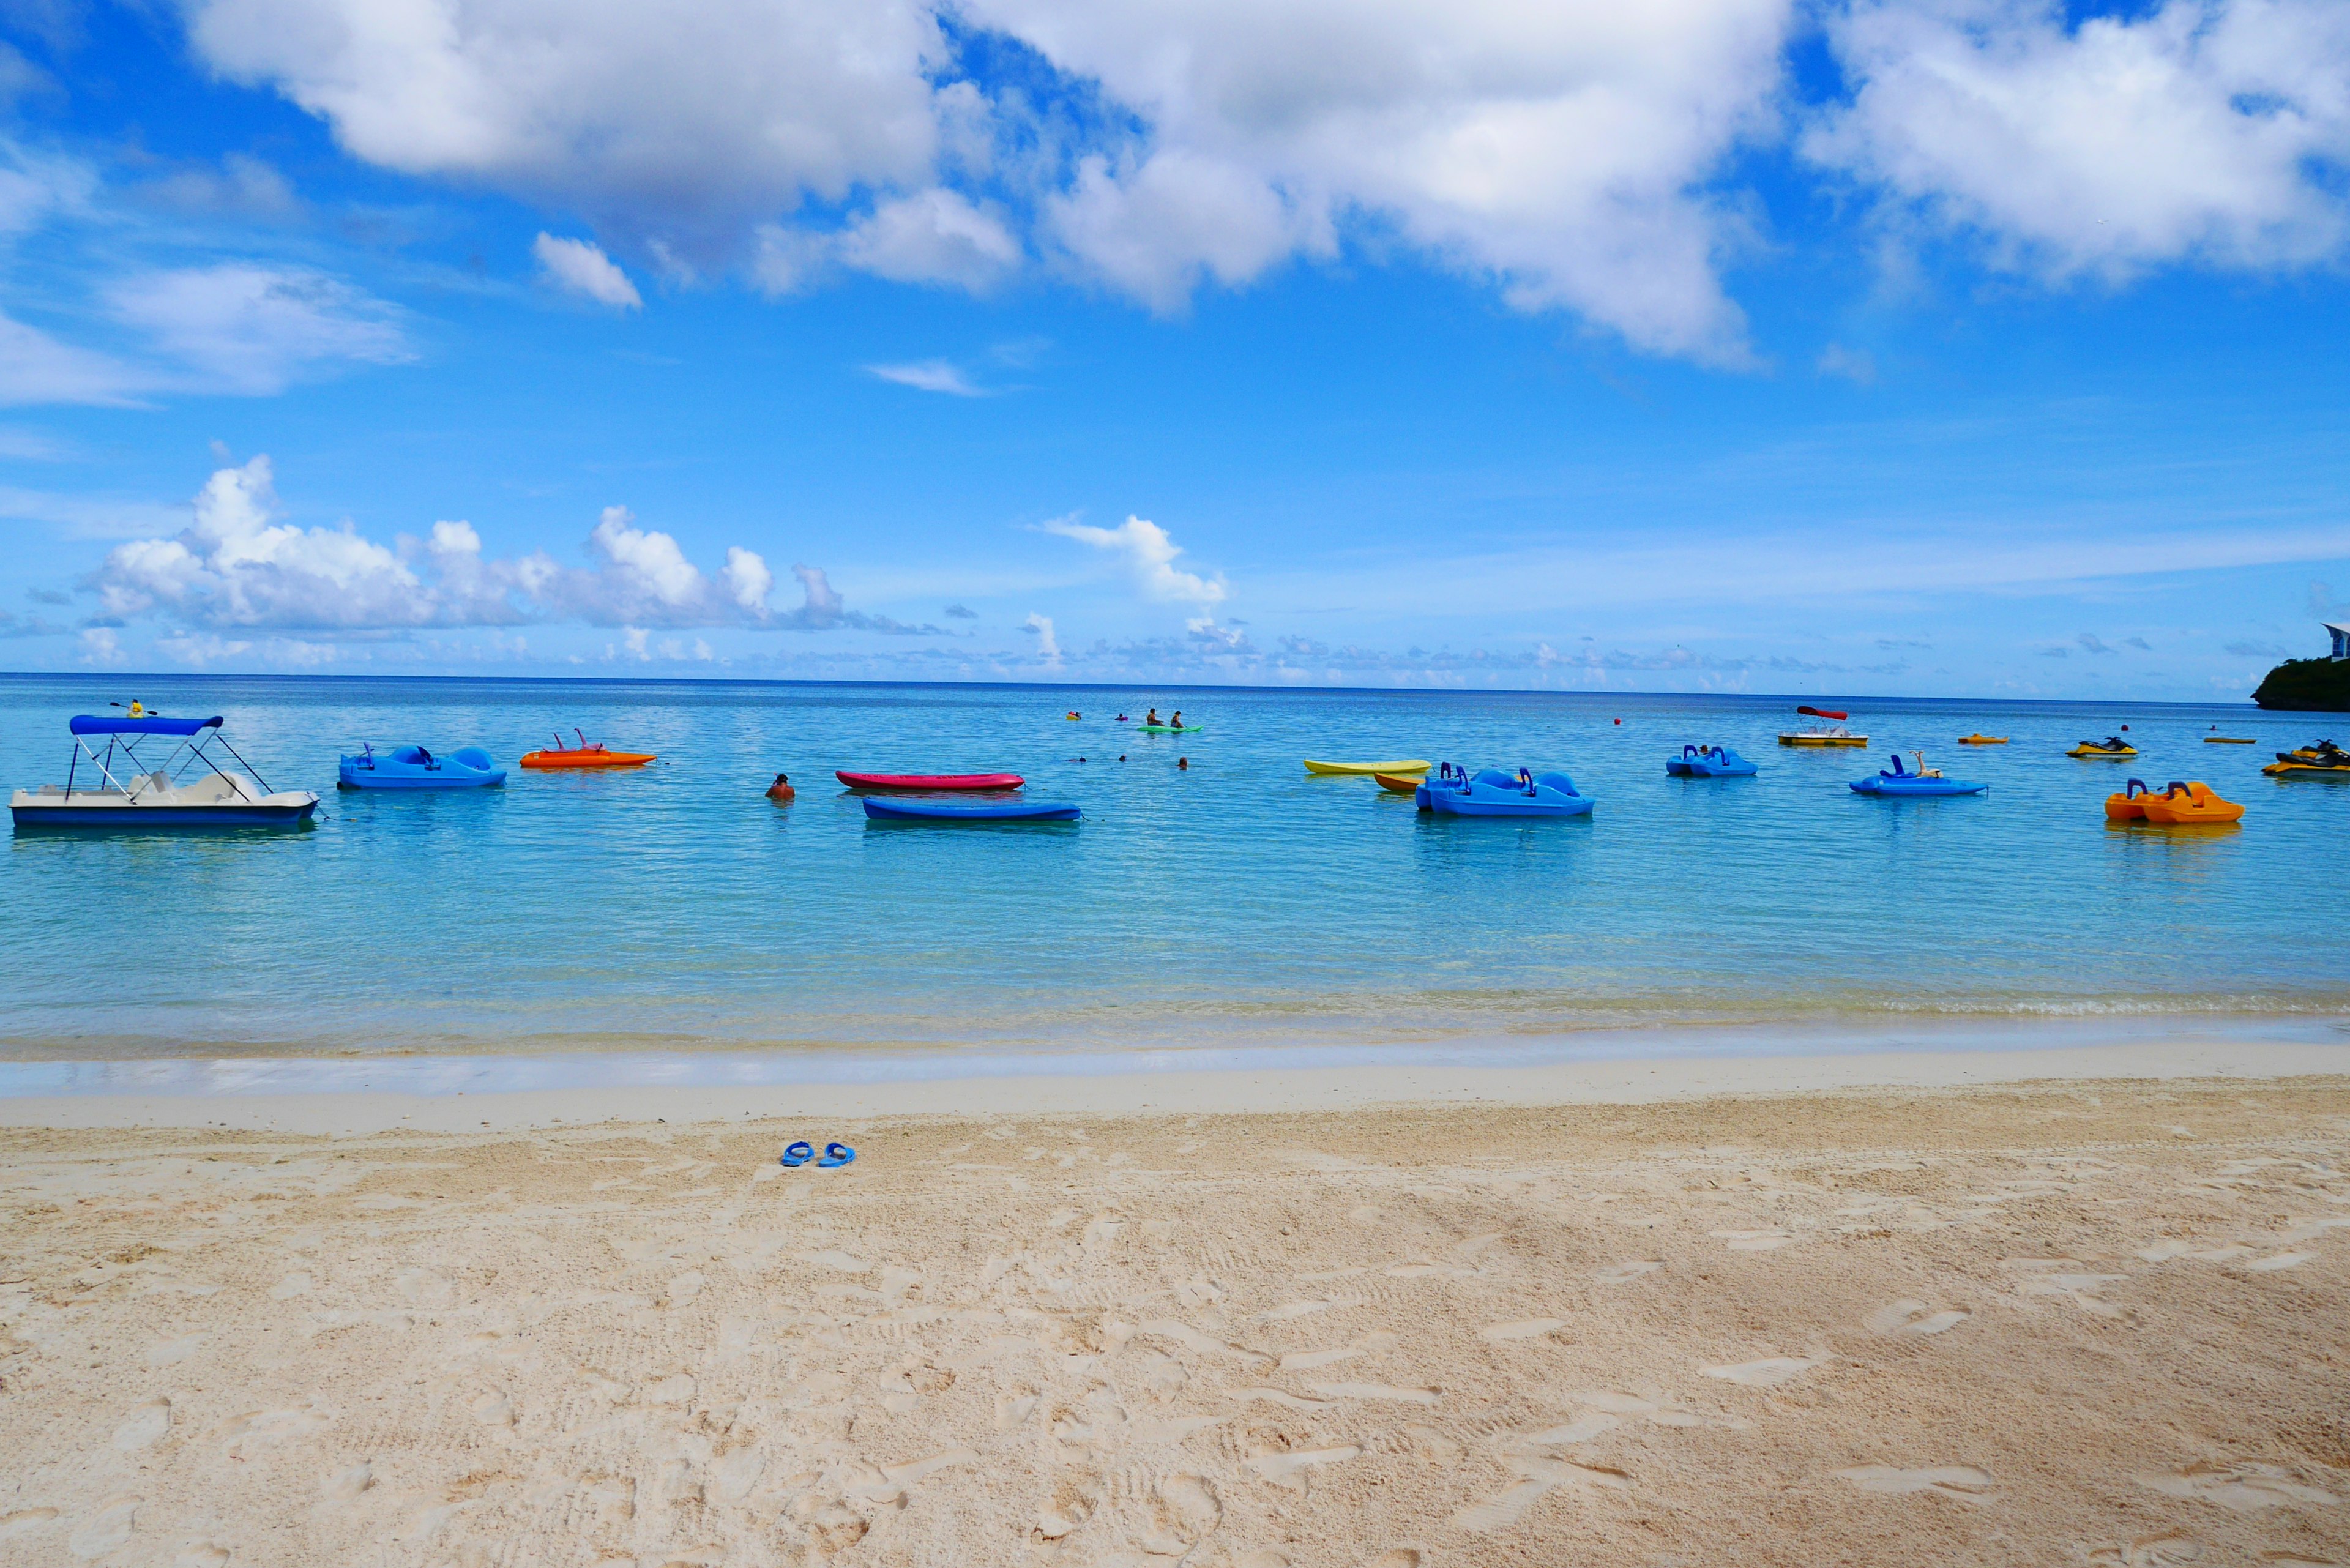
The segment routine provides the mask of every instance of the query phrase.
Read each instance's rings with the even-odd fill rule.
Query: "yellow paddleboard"
[[[1304,759],[1304,765],[1310,774],[1327,775],[1367,775],[1378,774],[1424,774],[1432,764],[1425,760],[1408,760],[1363,763],[1339,763]]]

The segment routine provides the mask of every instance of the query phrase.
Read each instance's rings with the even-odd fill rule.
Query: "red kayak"
[[[839,771],[835,774],[846,787],[863,790],[937,791],[1003,791],[1021,788],[1025,782],[1021,775],[1011,774],[924,775],[886,774]]]

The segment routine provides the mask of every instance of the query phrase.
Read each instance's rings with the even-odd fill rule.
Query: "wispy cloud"
[[[865,366],[866,372],[880,379],[924,391],[965,398],[978,398],[993,395],[990,389],[974,384],[961,368],[943,358],[900,364],[877,364]]]
[[[558,288],[616,309],[638,310],[642,308],[642,297],[628,275],[594,243],[540,233],[534,241],[533,253],[546,280]]]
[[[1133,515],[1114,530],[1078,523],[1073,517],[1049,520],[1037,525],[1040,531],[1075,540],[1122,559],[1142,596],[1154,601],[1192,605],[1206,608],[1224,600],[1229,589],[1221,576],[1211,579],[1179,568],[1173,563],[1183,552],[1165,529],[1152,522]]]

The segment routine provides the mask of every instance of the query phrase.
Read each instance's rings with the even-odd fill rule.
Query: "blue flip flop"
[[[818,1168],[833,1168],[847,1165],[857,1158],[857,1151],[852,1147],[837,1142],[827,1143],[823,1158],[816,1161]]]
[[[815,1157],[816,1151],[812,1145],[803,1139],[790,1144],[779,1158],[779,1163],[785,1168],[795,1168],[806,1163]]]

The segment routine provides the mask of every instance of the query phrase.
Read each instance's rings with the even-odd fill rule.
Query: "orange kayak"
[[[1408,794],[1415,794],[1425,781],[1418,777],[1409,777],[1381,773],[1373,775],[1378,783],[1387,791]]]
[[[600,743],[585,746],[533,752],[521,757],[517,765],[530,769],[590,769],[641,766],[656,760],[656,754],[613,751]]]

